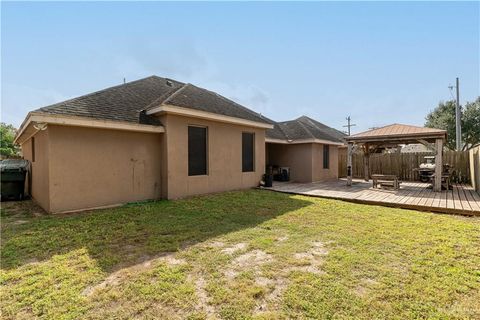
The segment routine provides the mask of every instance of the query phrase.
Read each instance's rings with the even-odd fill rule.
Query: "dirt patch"
[[[321,270],[320,266],[312,265],[307,265],[305,266],[298,266],[287,268],[287,271],[294,271],[307,272],[319,275],[325,274],[326,273],[322,270]]]
[[[254,313],[257,315],[270,311],[278,309],[280,302],[280,298],[288,285],[288,280],[282,276],[275,279],[271,279],[260,277],[255,280],[257,284],[268,288],[268,292],[263,298],[259,300],[255,308]]]
[[[95,285],[87,287],[81,294],[85,296],[89,296],[95,292],[95,291],[104,289],[110,287],[117,286],[131,275],[151,269],[155,265],[160,263],[164,263],[170,266],[184,265],[186,261],[182,259],[175,258],[174,253],[169,253],[154,257],[144,256],[139,263],[129,267],[123,268],[110,274],[106,279],[99,283]]]
[[[14,220],[16,221],[12,222],[12,224],[17,225],[28,223],[28,221],[24,220]]]
[[[223,249],[222,252],[227,254],[231,255],[236,252],[242,250],[244,250],[247,246],[247,244],[245,243],[238,243],[230,247]]]
[[[228,279],[232,279],[236,277],[238,273],[244,270],[255,270],[255,268],[262,265],[273,261],[272,255],[268,254],[261,250],[253,250],[239,256],[232,261],[228,269],[224,273]]]
[[[262,299],[259,300],[254,312],[257,315],[267,314],[270,311],[278,309],[281,301],[281,297],[288,286],[288,280],[287,276],[289,272],[296,271],[308,272],[315,274],[325,274],[321,269],[323,259],[329,252],[326,246],[329,243],[317,241],[311,244],[311,248],[305,252],[295,253],[294,258],[299,261],[302,265],[289,267],[282,270],[275,279],[271,279],[260,276],[256,278],[256,284],[267,288],[267,292]],[[288,237],[277,238],[277,241],[284,241],[288,239]]]
[[[329,252],[326,246],[328,243],[317,241],[312,243],[310,250],[306,252],[296,253],[294,256],[294,258],[304,265],[298,266],[294,266],[287,269],[287,271],[297,271],[308,272],[316,274],[324,274],[324,271],[320,270],[323,263],[323,259]]]
[[[206,286],[207,284],[204,278],[200,276],[195,282],[195,288],[196,294],[198,298],[198,303],[196,307],[197,312],[198,311],[203,312],[207,315],[207,318],[213,317],[215,314],[215,307],[210,304],[209,303],[208,295],[206,291]]]
[[[5,201],[1,204],[2,209],[6,211],[6,215],[11,216],[23,215],[25,217],[31,217],[32,215],[36,217],[40,216],[44,216],[48,214],[44,210],[31,200],[24,200],[22,201]]]
[[[275,240],[278,242],[283,242],[287,240],[288,240],[289,237],[287,236],[282,236],[280,237],[279,237]]]
[[[207,246],[211,248],[223,248],[225,245],[225,243],[220,241],[213,241],[215,242],[208,243],[208,245]]]
[[[355,287],[353,291],[356,295],[360,297],[364,297],[367,296],[371,289],[373,287],[379,283],[375,280],[370,278],[363,278],[365,279],[361,279],[360,283]]]

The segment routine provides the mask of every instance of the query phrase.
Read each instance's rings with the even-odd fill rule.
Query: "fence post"
[[[353,147],[353,143],[348,142],[347,155],[347,186],[351,186],[352,184],[352,159]]]
[[[435,142],[436,149],[435,164],[435,176],[434,187],[434,191],[439,192],[441,191],[441,185],[442,177],[443,165],[442,161],[443,151],[443,139],[436,139]]]

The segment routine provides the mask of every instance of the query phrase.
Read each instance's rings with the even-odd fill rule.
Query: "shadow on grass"
[[[20,225],[8,218],[2,227],[1,260],[3,269],[12,269],[33,261],[41,261],[49,259],[54,255],[66,253],[79,248],[86,248],[91,257],[95,259],[103,270],[108,272],[120,267],[126,267],[138,263],[140,259],[175,251],[217,236],[258,225],[265,221],[295,210],[308,206],[311,202],[297,199],[285,194],[255,190],[247,190],[174,201],[160,201],[126,205],[120,208],[92,211],[72,215],[35,217],[31,215],[26,218],[24,214]],[[8,217],[8,207],[2,214]]]

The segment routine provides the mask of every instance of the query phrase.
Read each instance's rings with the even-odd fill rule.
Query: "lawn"
[[[2,204],[1,245],[1,287],[0,305],[3,319],[130,319],[134,318],[187,319],[289,319],[293,318],[340,319],[412,319],[480,319],[480,219],[355,204],[338,201],[283,194],[259,190],[250,190],[198,197],[184,200],[137,203],[117,208],[70,215],[54,216],[43,215],[31,202]]]

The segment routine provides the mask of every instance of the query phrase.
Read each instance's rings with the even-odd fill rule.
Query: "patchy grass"
[[[338,318],[372,319],[393,318],[480,319],[480,219],[417,212],[255,190],[172,201],[163,201],[129,205],[119,208],[62,216],[45,216],[30,202],[2,203],[1,286],[0,305],[3,319],[79,319],[121,319],[142,318],[197,319],[214,318],[237,319]]]

